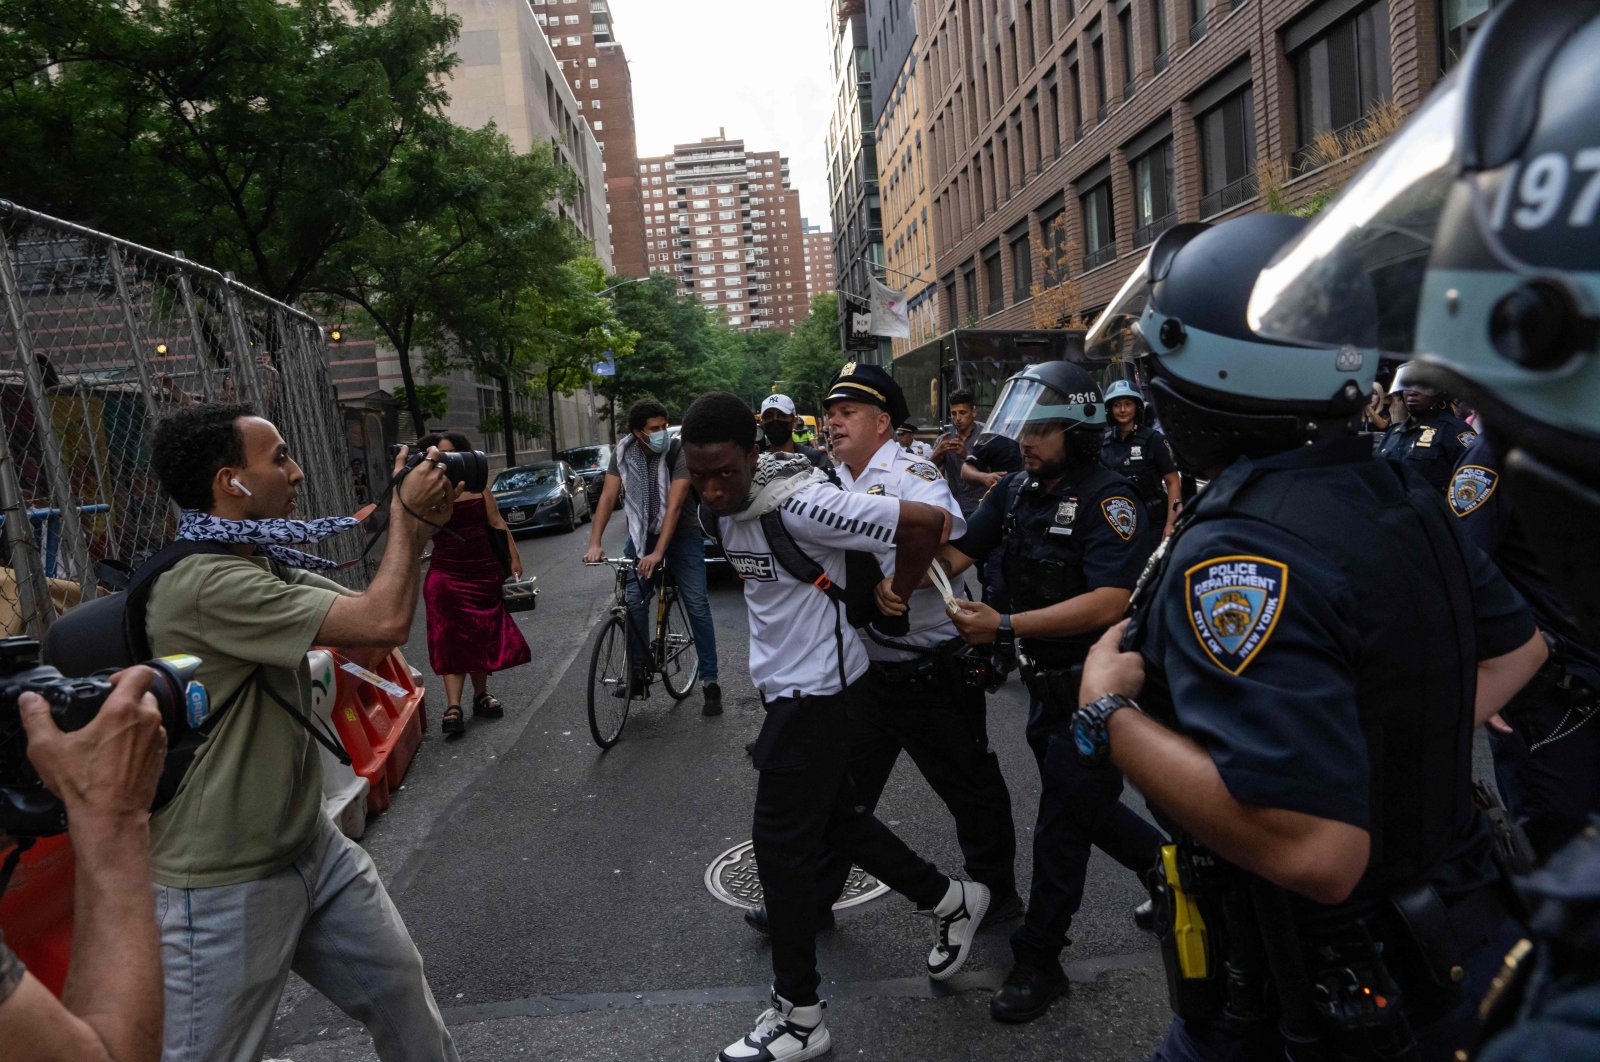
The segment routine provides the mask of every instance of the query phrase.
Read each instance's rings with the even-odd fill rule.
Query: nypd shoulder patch
[[[1449,485],[1447,495],[1451,510],[1459,517],[1465,517],[1486,503],[1497,487],[1499,477],[1497,472],[1489,468],[1474,466],[1463,466],[1457,470]]]
[[[939,478],[938,470],[933,465],[921,462],[908,464],[905,469],[907,473],[930,482],[936,482]]]
[[[1457,439],[1458,443],[1464,447],[1468,446],[1477,438],[1477,433],[1469,430],[1458,434]]]
[[[1130,499],[1120,496],[1115,496],[1102,500],[1101,509],[1107,521],[1115,532],[1124,540],[1129,540],[1137,530],[1137,508]]]
[[[1185,573],[1186,598],[1193,630],[1203,649],[1218,667],[1234,675],[1239,675],[1270,639],[1284,606],[1289,571],[1286,565],[1269,559],[1245,554],[1212,558],[1189,568]]]

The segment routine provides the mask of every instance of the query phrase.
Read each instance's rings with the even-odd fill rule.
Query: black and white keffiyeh
[[[331,517],[312,520],[276,519],[230,520],[197,510],[183,510],[177,535],[178,539],[260,545],[263,552],[284,565],[302,569],[327,570],[339,567],[338,562],[313,554],[291,548],[284,543],[315,542],[359,526],[360,521],[354,517]]]

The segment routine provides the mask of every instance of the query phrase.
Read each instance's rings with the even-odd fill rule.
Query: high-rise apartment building
[[[1181,221],[1215,221],[1264,207],[1262,178],[1276,202],[1298,207],[1348,175],[1349,165],[1327,156],[1328,135],[1369,130],[1418,105],[1477,22],[1485,5],[1421,0],[925,0],[920,15],[923,118],[943,330],[975,323],[985,328],[1054,327],[1076,316],[1090,317],[1107,302],[1165,227]]]
[[[831,231],[809,223],[808,219],[802,217],[802,236],[804,245],[806,294],[807,303],[818,294],[836,294],[836,278],[833,254],[833,235]]]
[[[870,277],[883,278],[884,250],[875,133],[872,121],[872,56],[869,48],[865,0],[832,0],[829,6],[832,48],[831,59],[834,93],[827,134],[830,203],[834,238],[834,253],[840,296],[841,344],[846,343],[852,311],[866,312]],[[858,360],[888,361],[890,353],[888,340],[881,340],[876,351],[857,351]]]
[[[616,38],[608,0],[529,0],[537,20],[545,27],[549,42],[580,113],[599,142],[603,156],[610,230],[611,258],[615,272],[630,277],[647,276],[643,236],[644,225],[637,174],[637,147],[630,72],[624,50]]]
[[[917,28],[918,6],[913,0],[866,0],[866,17],[872,74],[872,101],[882,222],[885,283],[906,293],[911,336],[890,340],[894,357],[938,335],[939,321],[937,310],[938,287],[930,220],[931,197],[923,146],[925,119],[919,62],[921,49]]]
[[[776,152],[747,152],[743,140],[727,139],[724,132],[695,144],[676,145],[673,155],[639,158],[637,168],[643,199],[646,269],[673,273],[684,290],[724,315],[731,325],[745,331],[790,330],[807,316],[809,300],[805,278],[805,247],[799,193],[791,187],[789,161]]]

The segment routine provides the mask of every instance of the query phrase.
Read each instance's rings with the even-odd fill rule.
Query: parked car
[[[508,468],[497,475],[490,488],[511,532],[557,527],[568,533],[592,516],[583,480],[572,467],[563,461],[547,461]]]
[[[608,444],[597,444],[564,450],[557,453],[556,458],[567,463],[583,479],[586,490],[588,503],[591,511],[597,506],[603,486],[605,473],[611,461],[612,447]]]

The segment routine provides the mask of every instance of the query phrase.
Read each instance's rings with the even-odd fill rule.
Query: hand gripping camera
[[[468,493],[480,493],[485,489],[488,479],[488,464],[486,454],[482,451],[453,451],[438,453],[437,458],[442,464],[442,470],[449,481],[455,485],[463,485]],[[425,451],[413,447],[402,468],[393,481],[396,486],[413,469],[427,459]],[[391,457],[398,456],[401,446],[391,446]]]
[[[48,702],[55,724],[63,731],[79,730],[90,723],[113,690],[106,671],[86,678],[65,678],[60,671],[39,662],[39,642],[23,637],[0,638],[0,833],[19,839],[57,835],[68,828],[64,804],[45,787],[26,756],[27,738],[19,714],[19,697],[26,692],[36,692]],[[158,704],[170,746],[177,746],[179,736],[200,728],[212,713],[207,690],[192,677],[202,662],[196,656],[180,655],[145,661],[156,677],[148,689]],[[154,811],[171,798],[172,787],[162,786]]]

